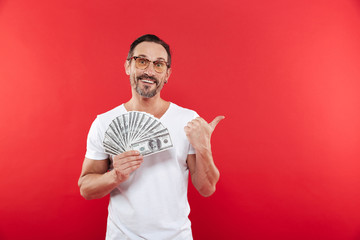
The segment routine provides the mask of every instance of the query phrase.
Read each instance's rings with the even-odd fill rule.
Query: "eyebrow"
[[[161,57],[159,57],[155,60],[159,61],[157,60],[165,61],[165,62],[167,61],[163,58]],[[141,54],[137,56],[140,57],[149,58],[145,55],[143,54]]]

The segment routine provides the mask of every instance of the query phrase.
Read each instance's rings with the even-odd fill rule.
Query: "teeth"
[[[147,83],[155,83],[153,81],[147,80],[140,80]]]

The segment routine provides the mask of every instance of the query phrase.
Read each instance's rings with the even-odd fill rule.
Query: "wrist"
[[[210,139],[204,139],[203,141],[195,142],[195,144],[193,146],[196,151],[202,152],[211,151],[211,144]]]
[[[115,169],[110,170],[112,171],[107,172],[107,173],[109,177],[109,181],[111,184],[112,185],[117,186],[119,184],[119,180]]]
[[[197,155],[206,156],[212,155],[211,146],[210,144],[206,145],[203,145],[196,148],[194,148],[196,152]]]

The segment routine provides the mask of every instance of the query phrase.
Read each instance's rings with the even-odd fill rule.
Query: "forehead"
[[[167,62],[167,53],[164,47],[161,45],[157,43],[151,42],[142,42],[135,47],[133,54],[133,56],[145,56],[150,59],[152,60],[155,59],[165,59]]]

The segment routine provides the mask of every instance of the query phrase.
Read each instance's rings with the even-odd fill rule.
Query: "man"
[[[81,195],[86,199],[92,199],[101,198],[110,193],[110,197],[106,239],[192,239],[191,226],[188,217],[190,210],[187,198],[188,174],[190,170],[192,183],[202,196],[208,197],[214,193],[216,184],[219,178],[219,172],[213,161],[210,143],[211,134],[216,126],[223,116],[218,116],[209,124],[197,115],[194,111],[180,107],[161,98],[160,93],[163,87],[167,83],[171,73],[171,56],[169,46],[155,35],[144,35],[134,41],[131,45],[128,57],[124,64],[126,73],[130,78],[132,97],[129,101],[106,113],[99,115],[92,124],[88,137],[86,154],[78,184],[80,188]],[[174,147],[159,153],[143,157],[138,151],[128,151],[115,156],[106,155],[102,144],[106,129],[114,118],[129,111],[141,111],[149,113],[157,118],[168,128]]]

